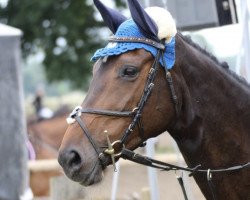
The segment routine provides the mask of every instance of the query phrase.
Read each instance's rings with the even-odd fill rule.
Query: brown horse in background
[[[171,20],[162,21],[163,17],[156,12],[147,13],[136,0],[128,0],[133,22],[112,9],[105,7],[99,0],[94,0],[106,23],[114,34],[106,48],[100,50],[94,55],[100,55],[93,69],[93,78],[87,95],[81,106],[73,112],[68,121],[69,125],[61,145],[58,159],[66,174],[69,178],[83,185],[89,185],[94,184],[102,180],[102,172],[114,159],[125,158],[130,158],[151,166],[152,159],[143,159],[137,155],[130,152],[138,147],[149,138],[155,137],[167,130],[176,141],[188,166],[193,169],[193,175],[206,199],[231,200],[245,200],[250,199],[250,171],[249,167],[250,155],[250,86],[213,56],[194,43],[188,38],[179,33],[159,38],[160,25],[168,24],[162,33],[166,33],[169,29]],[[160,63],[164,56],[171,48],[166,42],[169,36],[175,40],[175,64],[166,67],[166,63]],[[238,171],[227,171],[224,169],[233,169],[238,165]],[[139,43],[148,46],[134,48]],[[156,56],[149,48],[157,50]],[[201,167],[205,173],[198,173]],[[220,173],[210,173],[218,169]],[[132,48],[125,48],[128,44]]]
[[[30,120],[27,125],[28,133],[28,138],[33,146],[36,156],[36,160],[49,159],[56,159],[58,155],[58,151],[64,134],[67,127],[66,121],[65,120],[69,112],[69,108],[59,109],[62,111],[56,113],[53,118],[38,121],[34,120]],[[59,174],[63,174],[57,170],[46,172],[30,172],[30,186],[35,196],[49,196],[49,181],[51,177],[61,175]]]

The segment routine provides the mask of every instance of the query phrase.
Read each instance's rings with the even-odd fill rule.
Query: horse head
[[[168,11],[162,8],[154,7],[148,8],[144,10],[136,0],[128,0],[128,2],[132,18],[128,19],[116,11],[103,5],[100,1],[94,0],[95,4],[101,13],[106,24],[114,34],[109,40],[108,45],[104,48],[97,51],[92,58],[96,62],[93,67],[93,78],[90,85],[88,93],[82,104],[73,111],[68,119],[69,126],[65,134],[60,150],[59,157],[59,161],[68,177],[84,185],[89,185],[100,181],[102,177],[102,171],[107,165],[111,164],[113,158],[110,152],[112,152],[117,161],[124,146],[132,150],[142,145],[147,139],[158,135],[171,127],[178,112],[178,106],[176,100],[176,92],[172,84],[172,78],[169,71],[173,66],[175,62],[175,41],[176,27],[173,19]]]

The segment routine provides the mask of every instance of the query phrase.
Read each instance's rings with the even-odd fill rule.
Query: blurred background
[[[94,9],[92,1],[73,1],[69,0],[57,1],[30,1],[26,0],[18,1],[11,1],[1,0],[0,19],[0,23],[6,24],[20,29],[23,34],[21,39],[22,57],[22,69],[24,89],[26,103],[26,115],[32,114],[32,110],[29,106],[38,90],[44,90],[46,97],[44,103],[55,111],[61,104],[67,103],[75,105],[81,103],[91,78],[92,67],[93,63],[89,60],[96,50],[105,44],[104,37],[110,34],[104,26],[99,15]],[[108,2],[113,6],[125,7],[125,3],[118,0]],[[68,96],[72,94],[72,98],[68,101]],[[74,91],[81,91],[79,94]]]
[[[80,199],[78,198],[91,199],[94,195],[96,199],[110,199],[110,192],[114,191],[120,194],[114,199],[147,199],[137,192],[144,188],[147,192],[149,185],[144,183],[151,180],[143,179],[136,185],[126,183],[126,174],[133,174],[138,171],[146,173],[145,169],[133,167],[126,163],[120,168],[124,171],[117,188],[112,185],[112,173],[108,170],[106,181],[98,188],[86,190],[75,185],[73,186],[77,191],[72,192],[80,197],[73,198],[71,192],[65,192],[68,197],[61,197],[62,192],[52,192],[50,188],[58,187],[58,180],[48,181],[53,176],[57,176],[63,174],[57,164],[47,160],[56,158],[58,149],[67,125],[65,119],[74,106],[81,104],[87,91],[91,78],[93,62],[89,61],[95,50],[107,44],[107,38],[111,33],[104,25],[100,15],[93,6],[92,0],[0,0],[0,24],[14,27],[20,30],[20,59],[17,65],[20,69],[21,91],[21,106],[25,107],[23,114],[25,122],[22,128],[25,130],[24,139],[31,147],[27,156],[34,161],[29,163],[29,185],[35,197],[45,199]],[[250,52],[249,15],[250,5],[249,0],[139,0],[145,6],[161,6],[169,9],[175,19],[179,31],[189,36],[203,48],[215,55],[221,61],[226,61],[232,70],[249,80],[250,72],[246,66],[250,66],[249,56]],[[167,134],[163,134],[156,142],[155,149],[157,156],[163,156],[163,159],[183,163],[182,159],[175,144]],[[154,199],[165,199],[165,194],[164,180],[169,179],[169,199],[183,199],[180,189],[175,182],[175,174],[157,177],[161,183],[159,187],[160,195]],[[129,17],[126,0],[102,0],[107,6],[114,7]],[[199,190],[191,180],[190,199],[203,199]],[[71,184],[60,176],[59,183],[67,182],[62,190],[68,191],[67,188],[71,188]],[[36,164],[34,160],[45,160],[49,162]],[[6,30],[6,26],[0,26],[0,34]],[[122,182],[127,185],[133,185],[126,189]],[[0,53],[4,52],[6,48],[2,46]],[[32,197],[24,197],[25,200],[32,199]],[[8,199],[2,198],[0,189],[0,199]],[[123,167],[130,166],[130,168]]]

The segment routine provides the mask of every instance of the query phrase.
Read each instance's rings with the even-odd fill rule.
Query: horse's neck
[[[250,129],[250,88],[236,78],[225,69],[213,60],[181,39],[181,47],[177,45],[177,59],[181,57],[179,63],[179,72],[182,77],[181,83],[182,85],[182,108],[180,118],[171,134],[176,140],[188,165],[193,166],[200,164],[205,168],[223,168],[246,163],[250,161],[250,149],[249,151],[250,137],[249,131]],[[207,184],[203,177],[198,177],[197,180],[203,192],[209,194],[206,190]],[[218,176],[216,181],[226,181],[226,178]],[[221,188],[221,192],[224,191],[225,188]],[[250,173],[247,177],[250,178]]]

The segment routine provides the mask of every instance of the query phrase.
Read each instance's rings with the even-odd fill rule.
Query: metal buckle
[[[118,157],[121,156],[122,152],[122,151],[125,147],[125,146],[122,142],[121,140],[116,140],[118,141],[115,141],[111,144],[114,150],[114,157]]]
[[[109,147],[102,152],[110,156],[111,158],[112,163],[113,165],[115,173],[117,170],[115,163],[115,158],[120,156],[122,152],[123,148],[125,148],[125,146],[120,140],[114,141],[116,142],[111,143],[109,138],[108,131],[106,130],[103,132],[105,133],[108,145],[108,146]],[[118,152],[117,150],[118,148]],[[120,146],[117,146],[118,145]]]
[[[131,128],[132,124],[131,123],[128,128],[128,130],[132,132],[134,130]]]
[[[212,177],[212,174],[210,169],[208,169],[207,172],[207,181],[211,181]]]
[[[115,163],[115,158],[114,153],[115,151],[111,143],[109,138],[108,131],[106,130],[103,132],[105,133],[108,145],[108,148],[103,151],[104,153],[109,155],[111,158],[112,163],[114,168],[114,171],[117,172],[117,169]]]
[[[137,112],[139,108],[137,107],[135,107],[132,111],[132,113],[136,113]]]
[[[150,75],[155,72],[155,69],[151,67],[150,72],[149,70],[149,75]]]

